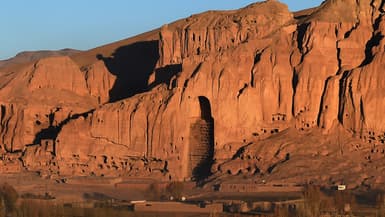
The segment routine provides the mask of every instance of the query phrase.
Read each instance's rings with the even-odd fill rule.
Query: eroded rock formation
[[[1,108],[0,139],[4,156],[11,156],[21,151],[21,170],[44,171],[50,175],[147,176],[170,180],[201,178],[202,173],[219,177],[243,175],[302,182],[313,180],[332,183],[360,174],[353,185],[381,183],[380,173],[372,173],[371,163],[382,171],[383,147],[385,136],[385,115],[385,80],[381,74],[384,63],[384,2],[379,0],[368,1],[330,0],[311,10],[293,13],[284,4],[271,0],[232,11],[212,11],[197,15],[166,25],[153,32],[132,39],[113,51],[106,46],[69,57],[59,57],[40,60],[12,73],[4,74],[0,92]],[[103,51],[91,61],[89,55],[97,51]],[[10,160],[4,157],[4,169]],[[349,174],[346,168],[354,168]]]

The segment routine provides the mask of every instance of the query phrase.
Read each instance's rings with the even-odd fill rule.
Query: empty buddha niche
[[[200,108],[200,117],[198,117],[191,123],[190,128],[190,134],[189,157],[189,164],[188,171],[190,175],[192,180],[198,181],[203,179],[209,176],[213,157],[214,143],[214,120],[211,114],[211,109],[210,102],[207,98],[203,96],[198,97]]]

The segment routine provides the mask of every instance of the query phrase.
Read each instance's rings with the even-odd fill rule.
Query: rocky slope
[[[65,176],[81,175],[151,177],[168,180],[202,179],[210,175],[215,180],[239,179],[281,181],[297,183],[314,182],[321,184],[349,183],[351,187],[363,185],[377,185],[383,183],[385,128],[383,124],[385,120],[385,80],[382,75],[384,59],[384,2],[379,0],[326,0],[319,8],[293,13],[279,1],[270,0],[233,11],[210,11],[177,21],[145,34],[68,57],[57,57],[40,60],[21,69],[2,73],[0,96],[1,104],[0,139],[2,146],[4,171],[25,170],[39,171],[43,174]]]
[[[64,49],[56,51],[45,50],[39,51],[27,51],[19,53],[15,56],[11,58],[4,60],[0,60],[0,71],[2,67],[3,68],[7,68],[3,70],[13,70],[10,68],[20,65],[31,62],[36,61],[40,59],[48,57],[61,56],[67,56],[75,54],[81,52],[78,50],[70,49],[66,48],[68,49]]]

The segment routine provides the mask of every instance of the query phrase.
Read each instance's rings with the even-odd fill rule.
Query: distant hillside
[[[0,60],[0,69],[9,68],[10,68],[17,65],[26,63],[36,61],[40,59],[48,57],[61,56],[67,56],[81,52],[81,51],[73,49],[67,49],[69,48],[55,51],[48,50],[36,51],[26,51],[18,53],[15,57],[10,58],[6,60]]]

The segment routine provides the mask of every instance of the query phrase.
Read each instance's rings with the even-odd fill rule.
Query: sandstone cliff
[[[0,92],[1,106],[0,138],[3,154],[10,155],[21,150],[22,169],[44,171],[50,174],[66,175],[151,176],[169,180],[200,179],[210,175],[221,180],[231,176],[248,175],[253,178],[307,182],[311,180],[332,184],[344,180],[350,180],[354,185],[382,183],[381,171],[385,168],[381,161],[384,156],[385,118],[382,114],[385,110],[385,80],[381,74],[384,60],[384,2],[379,0],[368,1],[329,0],[313,10],[291,13],[284,4],[271,0],[232,11],[212,11],[200,14],[163,26],[158,30],[116,44],[98,48],[69,57],[48,58],[29,65],[16,72],[3,73]],[[42,159],[43,163],[36,164],[35,158]],[[379,171],[373,172],[373,166]]]

